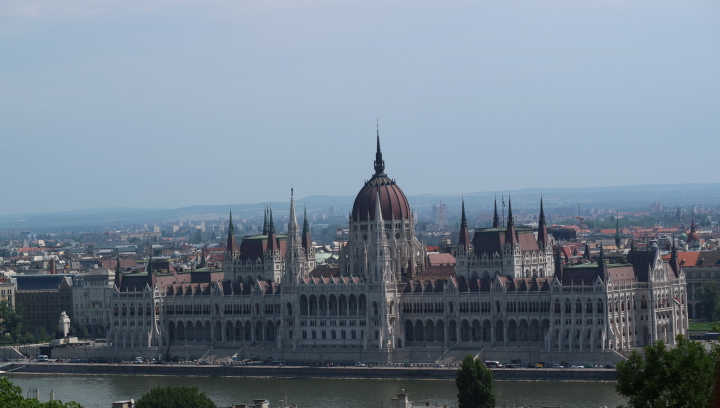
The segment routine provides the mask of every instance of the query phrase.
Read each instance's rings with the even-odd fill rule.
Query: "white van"
[[[37,357],[37,361],[40,362],[48,362],[49,360],[48,356],[46,355],[40,355]]]

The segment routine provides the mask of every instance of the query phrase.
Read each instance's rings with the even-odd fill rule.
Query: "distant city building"
[[[28,330],[36,333],[42,326],[51,333],[57,323],[57,316],[64,311],[69,315],[73,315],[72,282],[72,275],[56,274],[48,274],[44,275],[15,275],[17,285],[16,296],[16,305],[20,307],[23,313]]]

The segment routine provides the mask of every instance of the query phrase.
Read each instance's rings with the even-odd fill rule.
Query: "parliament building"
[[[358,192],[349,217],[349,235],[336,268],[319,268],[316,264],[306,214],[300,227],[292,191],[290,198],[290,215],[286,234],[276,234],[272,212],[267,212],[263,235],[244,237],[238,245],[231,217],[223,270],[182,273],[156,273],[150,268],[144,273],[116,274],[107,347],[118,355],[167,355],[217,361],[255,357],[280,359],[288,362],[455,363],[468,353],[498,361],[608,363],[620,360],[623,354],[661,339],[672,344],[676,335],[687,333],[687,299],[685,277],[674,250],[670,261],[663,261],[657,246],[641,251],[632,249],[621,263],[608,263],[601,248],[598,261],[565,266],[547,229],[541,199],[538,231],[515,226],[510,202],[506,224],[500,225],[496,207],[493,227],[469,231],[463,204],[455,274],[444,279],[421,280],[427,257],[426,250],[416,237],[414,215],[407,198],[394,179],[387,177],[378,135],[373,175]]]

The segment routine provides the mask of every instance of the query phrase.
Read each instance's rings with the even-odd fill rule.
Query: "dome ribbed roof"
[[[391,219],[398,220],[410,218],[410,207],[407,198],[401,189],[396,185],[395,181],[387,177],[384,171],[384,162],[380,148],[379,134],[378,132],[376,157],[374,163],[375,173],[371,179],[367,181],[356,197],[351,214],[353,221],[368,221],[375,220],[376,205],[379,197],[382,219],[387,220]]]
[[[407,198],[401,189],[397,186],[395,182],[383,174],[382,176],[375,175],[365,184],[356,197],[352,211],[352,217],[353,221],[370,221],[375,219],[376,206],[378,194],[380,198],[381,212],[383,220],[393,219],[397,220],[410,218],[410,207]]]

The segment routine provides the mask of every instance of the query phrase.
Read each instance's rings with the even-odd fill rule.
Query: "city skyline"
[[[0,131],[5,142],[0,155],[4,201],[0,215],[105,208],[177,208],[194,205],[267,201],[286,202],[291,184],[300,196],[328,195],[353,196],[360,180],[371,177],[377,119],[388,174],[410,195],[628,185],[710,183],[718,181],[705,163],[712,163],[720,102],[718,3],[700,1],[678,7],[672,2],[531,3],[457,2],[403,4],[399,2],[272,2],[232,4],[221,2],[65,2],[61,4],[8,1],[1,6],[0,51],[5,62],[0,68]]]

